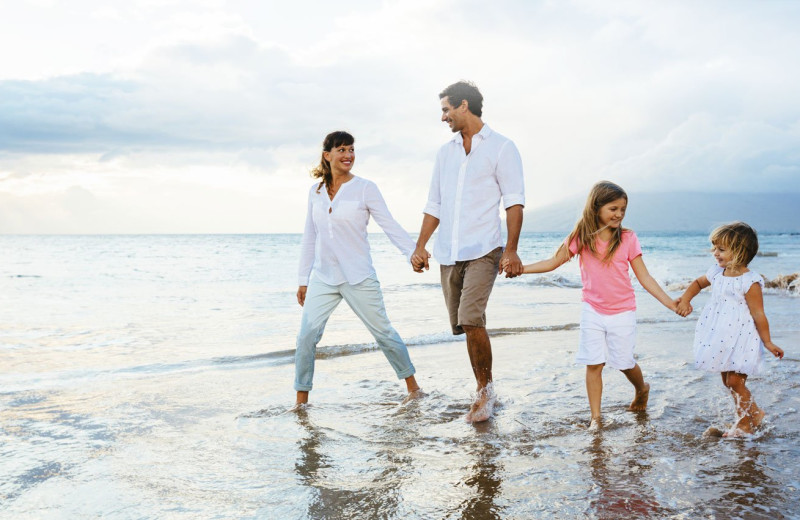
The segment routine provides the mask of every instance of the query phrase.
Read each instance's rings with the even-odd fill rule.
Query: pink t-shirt
[[[583,285],[582,300],[588,303],[598,312],[602,314],[615,314],[636,309],[635,297],[629,273],[629,262],[642,254],[638,238],[632,230],[623,231],[621,243],[615,252],[610,262],[606,263],[602,260],[608,247],[608,243],[598,238],[596,242],[597,256],[586,250],[584,254],[580,254],[580,268]],[[578,254],[578,246],[577,239],[573,239],[568,245],[571,255]]]

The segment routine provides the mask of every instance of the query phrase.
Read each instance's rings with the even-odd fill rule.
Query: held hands
[[[432,255],[423,247],[417,246],[410,259],[412,267],[415,272],[421,273],[425,270],[429,270],[429,259]]]
[[[685,317],[691,314],[694,309],[688,301],[683,301],[681,297],[680,297],[674,300],[674,302],[676,307],[675,311],[679,316]]]
[[[506,250],[504,251],[499,264],[498,274],[505,272],[505,278],[512,278],[521,275],[523,272],[523,265],[516,252]]]
[[[297,300],[300,306],[304,306],[304,303],[307,290],[307,286],[299,286],[297,293]]]
[[[764,342],[765,346],[774,356],[780,358],[778,359],[782,359],[784,355],[784,351],[779,347],[770,341],[771,342]]]

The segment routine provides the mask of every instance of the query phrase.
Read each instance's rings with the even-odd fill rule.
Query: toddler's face
[[[728,266],[732,258],[731,250],[720,244],[715,244],[712,249],[712,253],[719,266],[725,268]]]

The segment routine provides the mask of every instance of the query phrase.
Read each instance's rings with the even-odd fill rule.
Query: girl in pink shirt
[[[640,283],[647,291],[669,309],[676,311],[677,303],[666,293],[649,273],[643,261],[639,240],[634,232],[621,226],[627,208],[628,198],[624,190],[613,182],[601,181],[594,185],[588,197],[582,216],[571,233],[551,258],[524,266],[524,273],[541,273],[553,271],[576,255],[580,256],[580,268],[583,285],[579,348],[576,363],[586,364],[586,384],[591,413],[591,426],[597,428],[601,425],[602,370],[605,365],[621,370],[635,388],[635,396],[628,409],[633,412],[646,410],[650,385],[644,381],[642,372],[633,355],[635,343],[635,297],[628,270],[629,264]]]

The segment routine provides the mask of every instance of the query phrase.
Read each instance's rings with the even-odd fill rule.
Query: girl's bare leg
[[[603,384],[602,379],[602,371],[605,363],[596,365],[586,365],[586,384],[587,394],[590,406],[591,416],[591,422],[599,424],[601,420],[601,404]]]
[[[633,368],[626,370],[621,370],[627,379],[632,383],[635,388],[635,395],[633,400],[628,409],[630,411],[642,411],[646,410],[649,396],[650,385],[644,381],[642,371],[637,363]]]

